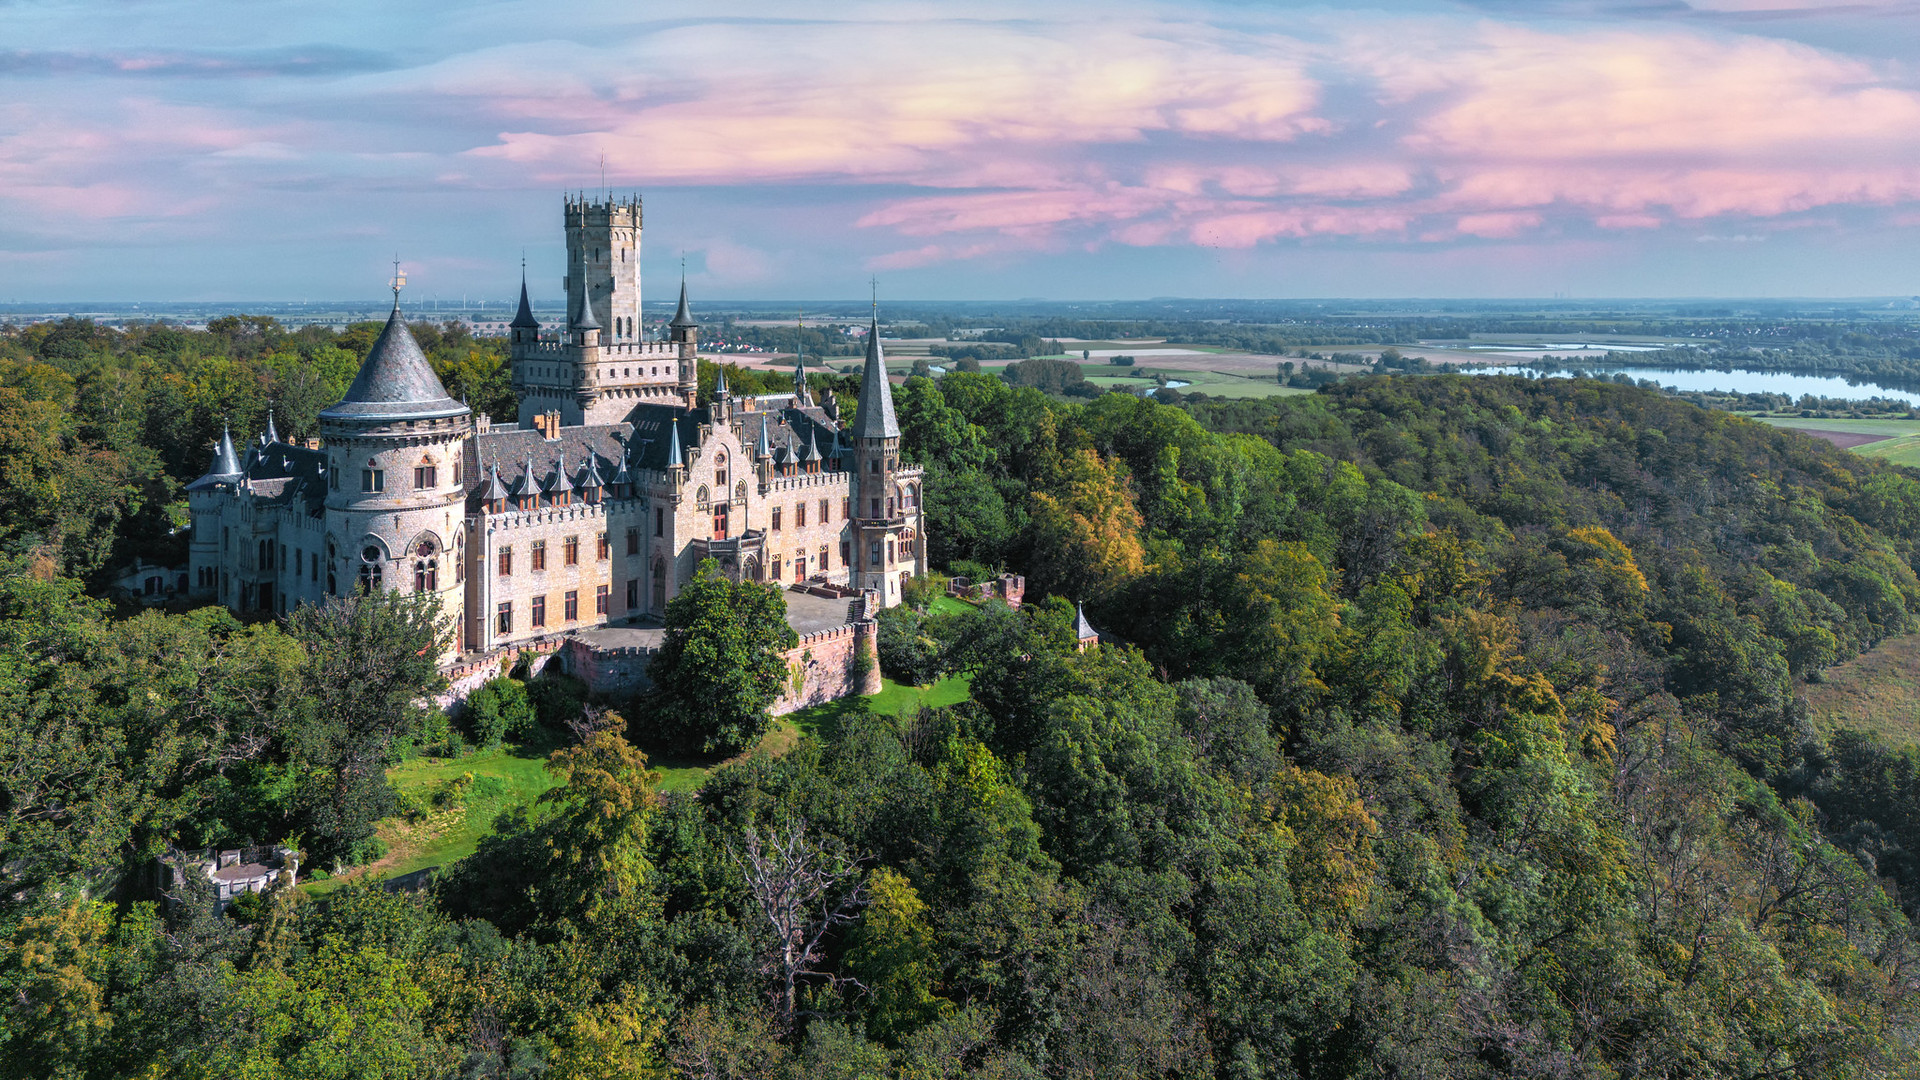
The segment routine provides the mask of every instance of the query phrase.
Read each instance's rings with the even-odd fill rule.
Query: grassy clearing
[[[1853,452],[1885,460],[1891,463],[1912,467],[1920,467],[1920,434],[1901,438],[1893,438],[1852,448]]]
[[[1773,426],[1800,429],[1832,431],[1897,436],[1920,435],[1920,420],[1892,418],[1842,418],[1830,419],[1747,415],[1747,418]]]
[[[381,821],[376,832],[389,849],[384,858],[338,877],[312,881],[302,887],[314,895],[321,895],[357,878],[395,877],[451,863],[472,853],[500,813],[515,806],[531,804],[540,794],[557,784],[545,767],[546,744],[527,747],[508,746],[462,758],[417,758],[388,770],[388,778],[403,797],[430,808],[417,823],[398,816]],[[444,807],[432,807],[434,793],[446,790],[467,773],[474,778],[467,796]]]
[[[938,596],[928,606],[928,614],[937,615],[962,614],[973,609],[973,605],[967,602],[951,596]]]
[[[1920,744],[1920,633],[1891,638],[1853,660],[1826,671],[1824,681],[1804,687],[1811,719],[1823,729],[1852,728],[1876,732],[1893,745]]]

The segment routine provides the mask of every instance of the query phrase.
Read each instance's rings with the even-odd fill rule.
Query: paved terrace
[[[781,592],[787,607],[787,621],[796,634],[801,637],[849,624],[852,606],[859,602],[857,598],[824,597],[790,590]],[[658,649],[664,641],[664,628],[656,619],[642,619],[629,624],[577,630],[572,635],[594,650],[630,648]]]

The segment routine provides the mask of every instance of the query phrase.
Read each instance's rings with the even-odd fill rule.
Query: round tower
[[[698,325],[691,316],[688,301],[686,283],[683,276],[676,313],[668,325],[669,341],[677,345],[679,371],[678,388],[687,409],[695,408],[697,401],[697,357],[696,353]]]
[[[470,436],[472,423],[469,407],[451,399],[408,329],[397,305],[400,279],[396,278],[394,309],[343,400],[319,412],[319,432],[327,457],[327,530],[325,568],[329,595],[348,596],[358,586],[439,593],[446,613],[458,619],[464,606],[457,560],[463,549],[464,490],[459,475],[464,441]]]

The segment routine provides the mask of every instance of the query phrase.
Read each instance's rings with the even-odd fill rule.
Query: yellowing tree
[[[1041,592],[1081,599],[1103,597],[1144,570],[1144,550],[1141,540],[1142,520],[1126,481],[1092,449],[1064,455],[1043,489],[1032,494],[1030,575]]]

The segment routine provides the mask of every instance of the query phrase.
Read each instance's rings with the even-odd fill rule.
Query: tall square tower
[[[584,294],[608,344],[639,341],[641,308],[640,249],[643,213],[639,197],[597,203],[584,196],[567,199],[565,210],[568,270],[565,280],[569,318],[579,310]]]

